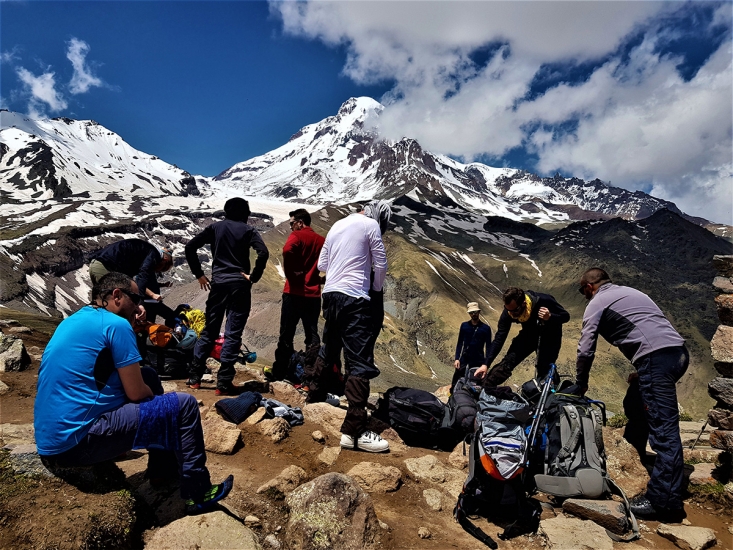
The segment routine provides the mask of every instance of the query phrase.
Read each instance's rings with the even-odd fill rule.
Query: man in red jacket
[[[294,350],[293,342],[298,321],[302,321],[305,334],[306,349],[320,347],[320,338],[318,332],[318,322],[321,306],[321,286],[322,280],[317,265],[319,256],[325,239],[311,228],[311,217],[307,210],[301,208],[289,213],[291,232],[283,248],[283,268],[286,280],[283,292],[279,339],[272,370],[265,369],[265,373],[271,380],[281,380],[286,377],[289,363]]]

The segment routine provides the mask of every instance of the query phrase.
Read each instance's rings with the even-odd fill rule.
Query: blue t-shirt
[[[127,320],[102,308],[86,306],[60,323],[45,349],[39,370],[34,413],[35,436],[38,453],[42,455],[55,455],[74,447],[87,433],[94,421],[105,412],[115,409],[126,403],[127,399],[117,369],[133,364],[141,360],[132,328]]]

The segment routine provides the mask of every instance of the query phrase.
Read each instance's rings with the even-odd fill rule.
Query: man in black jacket
[[[216,395],[229,395],[234,393],[232,383],[235,373],[234,365],[240,353],[243,332],[251,309],[251,286],[261,278],[270,254],[256,229],[246,223],[250,214],[248,202],[241,198],[231,198],[224,204],[225,220],[211,224],[189,242],[185,248],[187,261],[202,290],[211,290],[206,305],[206,324],[195,346],[191,374],[187,385],[194,389],[199,388],[201,377],[205,369],[206,360],[209,356],[219,333],[225,313],[227,318],[220,360],[221,364],[218,374]],[[212,282],[204,275],[197,253],[198,249],[208,244],[212,249]],[[257,255],[254,268],[250,271],[250,248],[254,249]]]
[[[534,351],[538,353],[536,364],[538,377],[544,378],[549,371],[550,365],[556,361],[561,347],[562,333],[562,325],[570,320],[569,314],[551,295],[530,291],[526,292],[519,288],[511,287],[503,293],[504,309],[499,319],[496,335],[487,354],[485,363],[476,371],[476,376],[483,377],[491,364],[501,351],[513,322],[522,325],[519,334],[514,338],[504,358],[488,372],[484,380],[484,387],[494,387],[502,384],[511,376],[513,369]]]

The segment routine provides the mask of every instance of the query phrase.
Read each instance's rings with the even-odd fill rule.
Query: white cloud
[[[484,154],[500,156],[516,146],[524,146],[539,155],[539,169],[601,179],[629,189],[651,188],[654,195],[675,201],[684,212],[731,223],[731,108],[732,80],[730,37],[691,80],[685,83],[675,68],[680,60],[655,54],[656,40],[678,31],[664,22],[671,13],[687,6],[674,2],[376,2],[346,1],[342,2],[271,2],[271,10],[282,17],[284,32],[347,48],[347,61],[342,72],[358,83],[394,82],[394,88],[381,100],[388,104],[378,121],[381,133],[390,138],[413,137],[431,151],[472,159]],[[542,64],[591,61],[606,59],[582,84],[555,86],[529,101],[525,97]],[[644,32],[644,38],[623,62],[612,53],[633,32]],[[501,49],[484,67],[471,61],[472,51],[493,44]],[[712,24],[730,26],[730,3],[717,8]],[[577,129],[568,135],[554,133],[553,126],[577,122]]]
[[[45,72],[38,77],[23,67],[15,69],[18,77],[24,85],[26,93],[30,95],[29,108],[29,115],[36,117],[42,115],[44,110],[44,103],[51,112],[57,112],[67,107],[67,103],[63,96],[56,88],[55,78],[53,72]]]
[[[86,57],[90,49],[89,45],[84,41],[73,37],[68,44],[67,57],[72,64],[74,71],[69,85],[69,89],[72,94],[77,94],[86,93],[91,87],[95,87],[103,86],[103,81],[99,78],[93,75],[91,70],[86,63]]]

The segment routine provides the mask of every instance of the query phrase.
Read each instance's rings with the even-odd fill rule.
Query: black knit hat
[[[244,392],[235,398],[227,398],[219,400],[214,404],[217,410],[225,420],[238,424],[242,422],[248,417],[257,409],[262,398],[261,394],[256,392]]]

